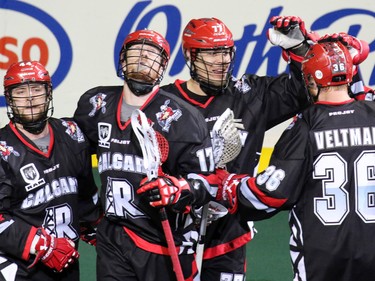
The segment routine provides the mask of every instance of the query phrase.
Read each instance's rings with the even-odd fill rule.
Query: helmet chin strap
[[[26,124],[22,124],[24,129],[28,132],[32,134],[37,135],[41,133],[44,129],[47,123],[47,120],[41,120],[43,121],[39,121],[31,123]]]
[[[192,67],[191,66],[190,71],[191,78],[199,84],[199,86],[204,93],[208,96],[216,96],[224,93],[227,87],[228,86],[222,87],[216,87],[199,79],[194,67]]]
[[[153,88],[156,84],[150,84],[142,82],[137,81],[132,79],[126,78],[126,76],[124,76],[124,78],[130,90],[137,96],[142,96],[147,94],[151,92]]]
[[[314,103],[318,101],[319,96],[321,92],[321,87],[320,86],[316,87],[318,88],[318,91],[316,96],[314,96],[310,94],[310,95],[312,98],[314,102]]]
[[[227,87],[217,87],[211,86],[208,84],[197,81],[199,83],[200,87],[204,93],[205,93],[209,96],[216,96],[224,93]]]

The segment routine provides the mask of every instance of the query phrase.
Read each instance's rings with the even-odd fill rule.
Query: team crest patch
[[[61,124],[67,128],[65,131],[72,139],[80,143],[83,142],[84,142],[84,136],[82,132],[75,122],[73,121],[66,121],[64,120]]]
[[[298,120],[299,119],[303,118],[302,117],[302,114],[300,113],[293,117],[292,121],[287,127],[285,130],[289,130],[292,129]]]
[[[238,91],[242,93],[246,93],[250,91],[251,89],[251,87],[245,80],[243,76],[242,78],[237,80],[238,79],[234,80],[235,82],[234,86]]]
[[[171,100],[166,100],[164,104],[160,106],[161,112],[156,113],[156,116],[158,124],[162,127],[162,131],[168,132],[172,122],[178,120],[182,115],[182,113],[180,109],[173,110],[169,105],[170,101]]]
[[[103,114],[106,112],[106,103],[105,99],[107,95],[103,93],[98,93],[98,94],[90,98],[89,102],[93,107],[93,108],[89,114],[90,117],[92,117],[96,114],[94,113],[98,112],[100,109]]]
[[[20,155],[17,151],[16,152],[12,146],[7,146],[6,142],[4,141],[0,141],[0,155],[1,157],[4,161],[8,161],[9,156],[12,154],[18,157]]]

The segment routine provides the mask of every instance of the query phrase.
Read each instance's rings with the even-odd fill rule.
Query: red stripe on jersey
[[[262,203],[270,207],[277,208],[282,207],[280,206],[284,205],[287,200],[288,199],[284,199],[274,198],[270,197],[264,193],[260,190],[258,188],[255,182],[256,177],[251,177],[253,178],[249,178],[247,182],[250,189]]]
[[[205,248],[204,250],[203,259],[211,259],[221,255],[223,255],[236,249],[246,244],[247,243],[251,240],[251,233],[246,233],[228,242],[209,248]]]
[[[177,79],[175,82],[175,86],[176,86],[180,93],[188,102],[192,104],[200,107],[205,108],[209,105],[214,98],[214,96],[210,97],[204,104],[197,101],[189,97],[189,96],[184,90],[181,86],[181,84],[185,82],[185,81]]]
[[[37,153],[48,158],[50,157],[54,144],[54,135],[53,130],[50,124],[48,124],[48,128],[50,136],[50,140],[48,148],[48,151],[45,153],[26,140],[20,133],[17,129],[14,123],[10,122],[9,121],[9,125],[11,129],[23,144],[24,144],[32,150]]]
[[[37,228],[36,227],[32,227],[26,240],[25,246],[22,255],[22,259],[24,260],[28,260],[30,257],[30,248],[33,240],[36,234],[37,230]]]
[[[136,234],[136,233],[125,227],[123,227],[124,231],[126,232],[136,245],[138,247],[148,252],[161,255],[169,255],[169,252],[167,247],[159,246],[161,245],[151,243],[145,240]],[[179,247],[176,247],[177,253],[179,252]]]

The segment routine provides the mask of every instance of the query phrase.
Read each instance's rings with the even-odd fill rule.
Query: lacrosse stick
[[[143,164],[149,181],[163,175],[161,167],[162,163],[166,161],[169,151],[169,146],[167,140],[159,133],[154,130],[149,123],[145,114],[140,110],[138,109],[133,111],[131,118],[131,125],[140,144],[143,156]],[[159,212],[162,226],[167,243],[169,253],[172,259],[173,269],[176,275],[177,281],[184,281],[184,278],[173,237],[173,236],[165,208],[160,208]]]
[[[242,146],[240,135],[238,129],[245,129],[240,119],[234,119],[234,115],[231,109],[227,108],[217,120],[214,125],[212,131],[213,154],[214,158],[215,168],[225,168],[226,163],[231,161],[238,156],[241,150]],[[198,241],[196,253],[196,262],[199,271],[201,270],[206,232],[210,205],[210,202],[203,207],[201,218],[199,239]]]

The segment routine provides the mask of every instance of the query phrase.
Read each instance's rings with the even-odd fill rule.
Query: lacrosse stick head
[[[167,140],[160,132],[156,131],[155,131],[158,144],[159,151],[160,155],[160,165],[161,165],[167,160],[169,152],[169,144]]]
[[[234,119],[234,115],[231,109],[227,108],[214,124],[212,132],[213,152],[215,164],[216,168],[225,168],[225,164],[231,161],[238,156],[241,150],[242,146],[240,134],[238,129],[244,129],[243,125],[240,119]]]
[[[154,130],[152,127],[153,124],[151,120],[147,119],[146,115],[141,110],[137,109],[132,112],[131,118],[131,122],[132,128],[139,142],[142,151],[143,159],[143,164],[146,171],[147,177],[150,181],[155,178],[162,174],[161,166],[167,159],[169,151],[169,147],[168,142],[162,134]]]

